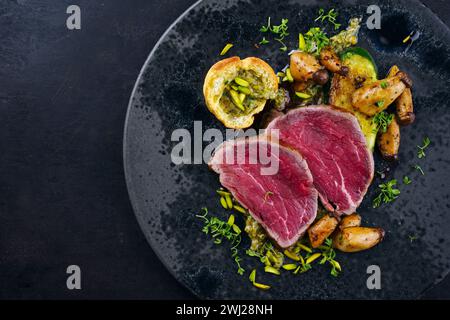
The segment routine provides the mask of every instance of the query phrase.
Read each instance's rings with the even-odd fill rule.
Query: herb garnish
[[[419,238],[415,235],[410,235],[408,236],[411,243]]]
[[[389,86],[388,85],[387,81],[382,81],[380,85],[381,87],[381,88],[385,89]]]
[[[341,24],[335,22],[338,15],[338,13],[333,9],[329,10],[328,13],[325,14],[325,10],[322,8],[320,8],[319,11],[319,15],[314,21],[316,22],[320,20],[323,23],[326,19],[327,21],[334,25],[334,29],[336,30],[340,28]]]
[[[264,36],[263,38],[259,43],[260,45],[264,45],[269,43],[269,39],[268,41]]]
[[[381,132],[385,133],[387,131],[387,127],[389,126],[392,121],[394,117],[394,114],[390,114],[384,111],[381,112],[376,114],[372,120],[372,123],[376,124],[376,129],[374,129],[374,133],[381,129]]]
[[[232,253],[232,257],[238,267],[237,273],[241,275],[246,271],[240,265],[241,259],[237,248],[241,242],[241,231],[234,223],[234,219],[229,219],[228,221],[224,221],[216,217],[208,217],[208,212],[207,208],[203,208],[204,214],[195,216],[203,220],[204,225],[201,231],[206,234],[210,234],[213,239],[215,244],[219,245],[224,241],[222,240],[227,240],[231,245],[230,249]],[[237,228],[233,227],[236,226]]]
[[[288,19],[282,19],[280,25],[271,25],[271,19],[269,16],[267,23],[267,25],[260,28],[260,32],[265,33],[270,32],[278,36],[274,39],[282,45],[283,46],[279,49],[282,51],[287,51],[287,47],[284,42],[285,37],[289,35],[288,30]],[[265,44],[269,43],[269,39],[268,41],[264,36],[260,43],[261,44]]]
[[[429,146],[431,142],[429,138],[427,137],[426,136],[423,140],[423,145],[421,146],[417,146],[418,150],[417,155],[419,159],[424,158],[426,156],[425,151],[425,149]]]
[[[337,277],[340,271],[341,271],[341,267],[339,263],[335,260],[336,254],[335,250],[332,246],[332,240],[328,238],[324,241],[324,245],[320,246],[319,249],[321,250],[322,258],[319,264],[323,264],[328,261],[331,264],[332,268],[330,272],[333,276]]]
[[[305,44],[305,51],[312,54],[317,55],[321,52],[322,48],[328,45],[330,41],[326,34],[321,28],[317,27],[312,27],[314,28],[311,28],[306,32],[304,36]]]
[[[404,176],[403,178],[403,182],[406,186],[407,185],[411,184],[412,180],[407,176]]]
[[[379,100],[381,101],[376,102],[376,106],[381,108],[382,107],[384,106],[384,100]]]
[[[389,203],[393,201],[399,196],[400,192],[400,190],[395,188],[397,181],[398,180],[394,179],[387,182],[388,183],[381,184],[379,185],[380,191],[379,195],[373,200],[373,208],[377,208],[383,203]]]
[[[413,168],[421,173],[421,175],[425,175],[425,174],[422,168],[417,164],[413,166]]]

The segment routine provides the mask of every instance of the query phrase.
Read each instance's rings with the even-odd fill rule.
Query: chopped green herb
[[[330,270],[331,275],[337,277],[340,271],[342,270],[340,265],[338,261],[335,260],[336,254],[336,253],[332,245],[332,241],[329,237],[323,242],[325,243],[318,248],[322,251],[321,252],[322,258],[320,262],[320,264],[324,264],[325,262],[329,262],[329,263],[332,267],[331,272]]]
[[[416,240],[418,239],[418,237],[414,235],[410,235],[408,236],[411,243]]]
[[[404,176],[403,178],[403,182],[406,186],[407,185],[411,184],[412,180],[407,176]]]
[[[422,168],[417,164],[413,166],[413,168],[421,173],[421,175],[425,175],[425,174]]]
[[[381,88],[385,89],[389,86],[388,85],[387,81],[382,81],[380,85],[381,87]]]
[[[394,179],[387,182],[388,183],[381,184],[379,185],[380,191],[380,192],[377,197],[373,200],[373,208],[377,208],[383,203],[389,203],[395,200],[399,196],[400,192],[400,190],[395,188],[397,181],[398,180]]]
[[[384,133],[386,132],[388,127],[392,121],[394,117],[394,114],[390,114],[384,111],[378,113],[372,118],[372,123],[376,125],[376,130],[375,128],[374,132],[378,132],[380,130]]]
[[[267,32],[271,30],[271,17],[269,17],[267,22],[267,26],[263,26],[260,28],[260,32],[266,33]]]
[[[417,155],[419,159],[424,158],[426,156],[425,151],[425,149],[429,146],[431,142],[429,138],[427,137],[426,136],[423,140],[423,145],[421,146],[417,146],[418,150]]]
[[[289,35],[288,30],[288,25],[287,25],[289,20],[287,19],[282,19],[280,25],[273,25],[270,30],[273,33],[277,35],[278,35],[278,39],[282,40],[287,36]]]
[[[269,16],[267,23],[267,25],[263,26],[260,28],[260,32],[264,33],[271,32],[271,33],[276,35],[278,37],[273,38],[283,46],[279,49],[284,52],[288,49],[285,43],[284,42],[285,37],[289,36],[288,29],[288,19],[282,19],[280,25],[272,25],[271,23],[271,19]],[[260,44],[265,44],[269,43],[269,40],[264,37]]]
[[[240,231],[233,228],[234,224],[230,225],[227,221],[223,221],[216,217],[209,217],[207,208],[203,208],[204,214],[195,216],[203,220],[204,225],[202,229],[202,232],[208,235],[209,234],[214,239],[214,243],[218,245],[222,243],[224,239],[229,242],[231,246],[232,257],[238,267],[237,273],[241,275],[246,271],[240,266],[241,259],[237,248],[241,242],[241,238]]]
[[[316,22],[320,20],[322,23],[326,20],[332,24],[334,25],[334,29],[336,30],[340,28],[341,24],[337,23],[336,22],[336,21],[338,14],[334,9],[329,10],[328,13],[325,14],[325,10],[322,8],[320,8],[319,11],[319,16],[313,21],[317,21]]]
[[[264,45],[269,43],[269,39],[268,41],[264,36],[263,38],[259,43],[260,45]]]
[[[226,44],[224,48],[222,50],[220,54],[222,56],[226,54],[233,46],[233,44],[229,43],[227,44]]]
[[[382,107],[383,107],[385,102],[383,101],[385,100],[381,100],[377,102],[376,101],[376,106],[381,108]]]

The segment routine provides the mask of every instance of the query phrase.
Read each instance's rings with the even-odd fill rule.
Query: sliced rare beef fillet
[[[319,193],[319,197],[326,208],[337,215],[353,213],[362,201],[373,178],[374,166],[372,153],[367,149],[365,139],[357,120],[351,113],[326,105],[320,105],[295,109],[282,116],[275,119],[268,125],[267,130],[279,129],[279,142],[298,151],[306,161],[312,174],[315,186]]]
[[[316,216],[318,195],[317,191],[314,187],[311,174],[305,161],[297,152],[281,146],[276,143],[268,141],[266,137],[262,135],[249,138],[243,138],[225,142],[217,148],[209,164],[212,169],[220,175],[220,181],[223,186],[228,189],[240,204],[245,207],[257,222],[261,224],[268,234],[277,242],[279,246],[285,248],[293,245],[306,230],[314,220]],[[261,154],[267,156],[262,158]],[[272,159],[271,163],[268,159]]]

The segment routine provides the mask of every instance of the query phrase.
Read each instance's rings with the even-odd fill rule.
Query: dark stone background
[[[166,270],[149,247],[137,224],[129,202],[124,179],[122,160],[122,134],[128,99],[140,69],[151,49],[164,31],[195,0],[128,0],[91,1],[87,0],[0,0],[0,299],[169,299],[194,298]],[[65,25],[67,7],[70,3],[80,5],[82,13],[82,30],[68,31]],[[67,291],[65,269],[73,263],[82,268],[82,290]],[[450,4],[447,0],[422,1],[450,26]],[[440,284],[425,293],[424,298],[450,298],[450,276]]]

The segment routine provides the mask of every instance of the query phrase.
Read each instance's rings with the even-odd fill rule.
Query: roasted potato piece
[[[397,99],[395,102],[397,118],[399,124],[405,126],[413,123],[415,119],[412,96],[412,92],[410,88],[406,88],[403,92]],[[398,67],[395,65],[389,70],[388,77],[393,77],[399,73],[400,71]]]
[[[318,248],[325,240],[325,239],[329,237],[335,229],[338,224],[338,220],[333,216],[327,214],[320,219],[312,226],[308,229],[308,233],[312,248]]]
[[[343,65],[340,59],[335,52],[333,48],[329,47],[326,47],[321,50],[320,55],[320,62],[325,68],[333,73],[336,73],[342,76],[347,76],[349,71],[348,67]]]
[[[357,227],[348,227],[336,233],[333,239],[333,246],[337,249],[344,252],[356,252],[366,250],[372,247],[381,242],[383,238],[385,233],[383,229],[379,228]]]
[[[355,213],[351,214],[342,218],[340,223],[339,224],[339,229],[342,230],[349,227],[359,227],[361,224],[361,217],[359,214]]]
[[[352,96],[352,105],[361,112],[367,115],[372,116],[384,110],[398,98],[411,83],[411,82],[405,73],[399,72],[396,76],[376,81],[374,83],[361,87],[354,92]]]
[[[313,78],[314,73],[318,71],[323,68],[318,61],[313,55],[303,52],[293,52],[290,57],[290,70],[293,77],[296,81],[305,82]]]
[[[398,159],[398,152],[400,145],[400,128],[396,118],[393,118],[385,133],[380,133],[377,139],[378,146],[381,153],[384,159],[390,161]]]

